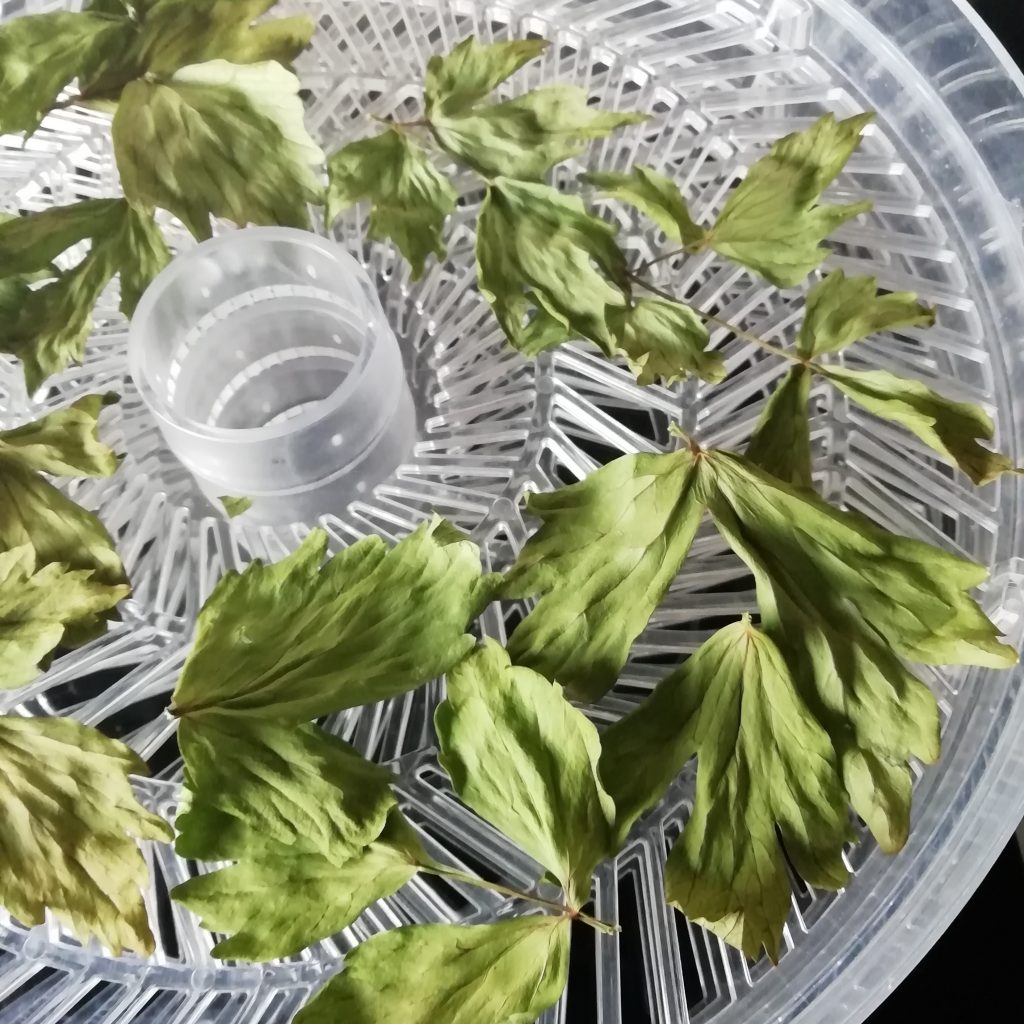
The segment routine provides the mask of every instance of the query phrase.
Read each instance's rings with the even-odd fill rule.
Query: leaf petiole
[[[777,346],[716,315],[703,310],[687,302],[687,306],[702,319],[732,333],[736,336],[774,355],[795,363],[805,364],[806,360],[796,353]],[[646,290],[669,302],[676,303],[680,301],[676,296],[650,283],[636,272],[628,271],[626,277]]]
[[[557,915],[580,921],[605,934],[615,934],[620,930],[618,925],[600,920],[570,906],[554,900],[548,900],[534,894],[483,879],[471,874],[448,868],[432,862],[428,865],[419,865],[419,870],[424,873],[446,878],[512,898],[525,900],[554,911]]]

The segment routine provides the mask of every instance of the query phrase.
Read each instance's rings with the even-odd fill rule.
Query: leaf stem
[[[557,915],[580,921],[605,934],[614,934],[620,930],[617,925],[602,921],[558,901],[548,900],[533,894],[497,883],[491,882],[473,875],[433,863],[429,865],[419,865],[419,870],[424,873],[446,878],[512,898],[528,901],[556,912]]]
[[[637,273],[640,274],[646,273],[649,269],[662,262],[681,256],[694,254],[695,250],[690,247],[684,246],[642,263],[639,267]]]
[[[736,336],[772,354],[796,363],[804,363],[803,359],[794,353],[775,345],[716,315],[701,309],[688,302],[684,303],[702,319],[732,333]],[[627,272],[628,278],[648,291],[670,302],[676,303],[682,301],[675,295],[652,284],[635,272]]]
[[[421,127],[431,127],[430,121],[424,118],[405,122],[397,121],[390,117],[383,117],[369,112],[369,117],[373,120],[377,122],[400,131],[410,128]]]

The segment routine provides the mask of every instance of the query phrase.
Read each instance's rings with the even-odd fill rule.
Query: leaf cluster
[[[842,887],[853,809],[886,851],[898,851],[909,835],[912,757],[930,764],[939,756],[938,705],[911,665],[1009,666],[1017,660],[970,594],[987,576],[982,567],[827,504],[815,493],[810,426],[813,383],[835,388],[868,414],[897,423],[981,485],[1017,468],[986,445],[995,431],[987,412],[888,371],[861,369],[855,344],[882,331],[929,327],[935,315],[912,294],[880,293],[876,281],[832,272],[814,284],[792,349],[752,340],[788,365],[744,455],[689,442],[677,451],[623,456],[577,483],[528,500],[540,526],[503,577],[483,572],[477,546],[438,516],[392,547],[369,537],[330,557],[320,530],[283,561],[225,575],[204,606],[173,699],[185,775],[175,848],[184,859],[214,863],[172,893],[220,937],[214,956],[258,961],[291,955],[350,926],[367,907],[423,874],[492,889],[537,911],[484,924],[403,926],[364,942],[296,1018],[303,1024],[340,1020],[527,1024],[558,999],[566,983],[572,921],[613,929],[588,913],[593,875],[696,757],[694,808],[665,865],[667,900],[749,956],[778,958],[790,899],[790,868],[817,888]],[[0,222],[0,347],[22,358],[29,390],[82,356],[95,302],[117,276],[125,315],[170,257],[158,210],[177,217],[198,239],[210,236],[211,219],[308,226],[308,204],[324,200],[329,222],[355,203],[369,201],[371,237],[392,239],[418,277],[445,255],[444,230],[460,200],[451,167],[469,168],[485,188],[476,226],[477,282],[510,343],[527,357],[580,339],[627,365],[642,386],[694,375],[715,384],[729,371],[708,324],[753,337],[655,286],[619,247],[614,226],[545,178],[594,139],[647,120],[643,111],[598,111],[582,89],[561,85],[506,96],[508,79],[548,47],[541,39],[482,45],[470,38],[426,67],[423,118],[352,143],[329,158],[325,195],[290,64],[313,34],[309,19],[260,20],[273,0],[94,0],[84,11],[16,19],[0,27],[0,131],[34,132],[73,81],[73,102],[108,108],[124,194]],[[127,777],[145,767],[125,747],[73,722],[0,717],[0,837],[13,867],[0,885],[0,902],[31,924],[49,907],[83,938],[93,934],[113,950],[153,948],[140,891],[146,872],[134,839],[168,839],[169,827],[136,804]],[[57,646],[95,637],[128,588],[109,537],[95,518],[71,503],[41,474],[104,475],[118,462],[94,435],[102,398],[94,395],[35,423],[0,433],[0,568],[0,686],[30,682]],[[604,199],[634,205],[676,247],[657,260],[714,252],[781,287],[800,286],[830,255],[824,240],[871,204],[830,204],[826,196],[872,119],[827,116],[773,144],[717,209],[694,212],[674,181],[646,166],[585,177]],[[538,864],[539,886],[520,892],[439,861],[397,802],[391,769],[371,764],[320,723],[326,716],[405,693],[443,674],[447,693],[434,718],[440,760],[461,800]],[[603,736],[580,707],[607,694],[703,530],[714,530],[748,569],[756,590],[750,613],[719,630]],[[494,597],[533,602],[504,647],[467,630]],[[243,514],[247,499],[225,496],[228,514]]]

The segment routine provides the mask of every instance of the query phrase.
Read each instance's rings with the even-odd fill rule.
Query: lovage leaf
[[[620,458],[569,487],[529,497],[528,509],[545,523],[529,541],[505,581],[503,595],[517,597],[542,594],[533,611],[518,626],[507,645],[513,660],[565,685],[575,697],[595,701],[613,685],[637,636],[641,633],[682,565],[705,510],[696,488],[697,468],[689,450],[665,455],[634,455]]]
[[[124,89],[113,124],[113,142],[122,185],[129,200],[163,208],[178,216],[198,240],[211,237],[210,216],[229,218],[237,224],[276,224],[309,228],[308,203],[320,201],[322,191],[318,171],[324,155],[305,130],[298,79],[275,61],[243,65],[215,60],[185,67],[163,81],[134,80]]]
[[[775,644],[745,619],[716,632],[681,668],[661,682],[648,700],[604,734],[601,771],[616,798],[621,833],[657,800],[693,754],[698,758],[696,794],[692,813],[665,867],[667,898],[684,913],[756,959],[764,946],[772,960],[777,960],[782,929],[790,907],[791,889],[786,867],[786,856],[805,880],[816,886],[834,889],[843,885],[847,876],[841,853],[849,832],[845,795],[832,742],[797,692],[789,670]]]
[[[223,506],[228,517],[233,518],[242,515],[252,507],[253,502],[251,498],[243,496],[230,496],[226,495],[219,498]]]
[[[111,451],[96,439],[96,418],[101,407],[109,400],[104,396],[87,396],[66,409],[24,426],[0,433],[0,549],[7,550],[30,544],[40,566],[58,562],[70,570],[89,570],[95,583],[109,587],[109,604],[102,615],[90,613],[67,623],[63,644],[74,647],[104,632],[106,619],[116,617],[113,607],[127,592],[127,578],[110,536],[96,516],[73,502],[42,476],[38,470],[75,476],[99,476],[112,474],[118,461]]]
[[[786,374],[767,402],[749,443],[746,454],[748,460],[783,481],[797,488],[813,489],[810,428],[808,408],[812,375],[810,369],[803,365],[794,365]]]
[[[146,766],[128,747],[70,719],[25,717],[0,715],[0,848],[4,850],[5,870],[0,873],[0,903],[15,917],[30,925],[42,924],[47,907],[84,943],[94,936],[117,956],[124,948],[151,954],[154,945],[142,897],[147,868],[134,839],[169,840],[173,834],[167,823],[138,805],[128,779],[129,773],[145,773]]]
[[[81,83],[86,98],[116,99],[126,84],[141,77],[165,78],[184,67],[218,59],[244,64],[274,61],[289,65],[307,45],[315,30],[315,21],[308,14],[253,22],[274,6],[277,0],[138,0],[128,3],[117,0],[104,0],[103,5],[93,3],[89,10],[124,16],[130,28],[120,50]]]
[[[995,431],[994,423],[985,411],[976,405],[946,398],[919,381],[903,378],[884,370],[865,371],[835,366],[817,367],[829,381],[856,403],[874,415],[905,427],[927,445],[963,471],[977,485],[989,484],[1004,474],[1021,472],[1007,456],[994,452],[978,443],[978,439],[991,441]]]
[[[113,475],[121,461],[110,448],[99,440],[96,433],[99,414],[104,407],[114,404],[119,400],[115,393],[87,395],[77,400],[71,406],[19,427],[0,432],[0,465],[5,458],[15,459],[23,466],[52,474],[76,477],[103,477]]]
[[[705,239],[706,231],[692,219],[686,199],[671,179],[643,165],[634,165],[628,173],[595,172],[584,176],[584,180],[601,189],[609,196],[633,205],[655,222],[669,238],[685,247],[699,246]]]
[[[61,564],[51,563],[36,570],[35,553],[30,545],[22,545],[0,553],[0,690],[18,687],[32,680],[45,668],[51,653],[63,639],[66,625],[100,617],[111,610],[130,590],[125,586],[112,586],[93,580],[91,571],[69,571]]]
[[[465,111],[483,99],[495,88],[527,63],[539,56],[549,47],[550,43],[544,39],[518,40],[481,45],[471,36],[460,42],[448,55],[431,57],[427,65],[424,88],[427,117],[456,115]]]
[[[767,155],[753,165],[742,183],[732,193],[704,242],[725,256],[761,274],[780,288],[800,284],[824,259],[830,251],[820,243],[845,222],[871,208],[870,202],[841,205],[820,205],[823,192],[839,174],[860,142],[861,133],[874,116],[866,113],[839,122],[829,113],[806,131],[794,133],[776,142]]]
[[[322,565],[328,538],[316,530],[293,555],[271,566],[255,561],[242,574],[228,573],[220,580],[198,616],[196,641],[174,692],[174,710],[181,715],[201,713],[205,708],[240,716],[298,722],[402,693],[448,670],[474,646],[465,629],[493,588],[492,578],[481,576],[478,548],[447,522],[436,517],[389,550],[381,537],[369,537],[349,547]],[[275,621],[275,630],[266,630],[266,621]]]
[[[561,882],[571,905],[577,908],[588,900],[592,871],[611,851],[611,831],[615,811],[596,773],[601,748],[595,727],[564,698],[561,688],[529,669],[511,666],[507,653],[492,640],[453,668],[448,675],[448,700],[438,707],[435,718],[442,763],[452,779],[455,790],[466,803],[526,851]]]
[[[848,277],[839,269],[829,275],[812,289],[807,298],[805,316],[798,342],[799,355],[809,358],[840,350],[859,340],[895,327],[932,326],[935,322],[935,311],[921,303],[916,295],[908,292],[879,295],[875,277]]]
[[[342,860],[378,837],[396,800],[389,789],[389,770],[368,762],[344,742],[313,725],[287,725],[257,720],[241,722],[224,715],[213,714],[180,724],[179,737],[190,798],[189,808],[179,815],[177,848],[183,856],[205,859],[239,858],[271,849],[289,848]],[[212,820],[221,827],[211,829]]]
[[[282,846],[280,853],[266,851],[209,874],[197,876],[171,890],[172,897],[200,916],[203,928],[230,935],[213,946],[212,954],[219,959],[237,959],[261,962],[297,954],[315,942],[330,937],[352,924],[368,906],[397,892],[412,878],[426,857],[413,830],[404,821],[396,810],[392,810],[380,836],[344,860]]]
[[[443,225],[457,203],[457,193],[445,176],[436,169],[425,150],[399,129],[391,129],[373,138],[356,141],[331,156],[328,162],[329,183],[326,204],[326,221],[330,225],[345,208],[366,198],[372,202],[368,236],[377,239],[391,238],[411,265],[414,279],[422,275],[426,259],[431,253],[442,259],[446,251],[443,239]]]
[[[76,78],[89,79],[108,57],[119,54],[130,39],[131,25],[127,20],[97,12],[57,12],[10,19],[0,27],[0,133],[34,132],[65,86]]]
[[[295,1018],[295,1024],[387,1024],[399,1020],[407,1024],[530,1024],[562,995],[567,980],[570,937],[570,922],[564,917],[529,916],[483,925],[428,924],[403,927],[370,938],[347,955],[343,972],[329,981]]]
[[[667,385],[692,373],[708,381],[719,383],[727,374],[722,357],[717,353],[707,353],[709,333],[701,318],[687,305],[656,299],[642,299],[626,309],[613,309],[607,319],[615,334],[618,347],[641,385],[649,385],[661,378]]]
[[[208,860],[236,860],[234,865],[188,881],[173,891],[172,896],[203,917],[205,927],[233,934],[214,948],[215,957],[262,960],[291,955],[349,925],[367,905],[401,887],[415,871],[417,844],[397,815],[387,770],[366,761],[342,741],[311,725],[290,726],[257,720],[242,722],[214,715],[182,722],[179,737],[185,765],[186,803],[178,818],[177,851],[183,856]]]
[[[576,86],[556,85],[535,90],[517,98],[493,105],[472,107],[455,114],[430,116],[431,130],[441,147],[486,177],[504,176],[538,181],[556,164],[581,152],[590,140],[606,136],[618,128],[647,120],[646,115],[598,110],[588,105],[586,90]]]
[[[152,212],[121,200],[89,200],[0,223],[0,274],[56,276],[55,280],[35,290],[22,290],[14,316],[0,324],[0,348],[21,358],[29,392],[36,391],[46,377],[65,368],[72,361],[81,361],[92,324],[92,310],[104,289],[117,273],[121,274],[122,312],[131,315],[143,290],[171,258]],[[60,275],[52,269],[52,260],[72,246],[91,238],[91,250],[74,268]]]
[[[625,259],[615,242],[615,228],[587,213],[579,197],[564,194],[546,185],[499,178],[489,185],[478,221],[476,247],[479,286],[512,345],[528,356],[578,334],[595,342],[610,356],[617,345],[607,323],[607,309],[624,307]],[[531,308],[535,312],[532,320],[525,322]]]
[[[973,664],[999,668],[1015,664],[1017,653],[1000,642],[998,632],[968,593],[988,576],[984,568],[922,542],[889,533],[858,515],[834,509],[809,492],[794,490],[735,455],[713,451],[702,460],[711,511],[721,533],[754,574],[764,630],[778,645],[807,706],[828,732],[840,758],[844,783],[855,810],[863,817],[884,849],[894,851],[904,844],[909,826],[910,776],[906,762],[912,755],[931,763],[939,753],[939,710],[929,690],[905,666],[901,658],[928,664]]]
[[[155,76],[169,75],[186,66],[219,59],[238,64],[246,64],[273,61],[288,65],[301,53],[317,29],[315,21],[309,14],[254,23],[256,19],[268,12],[279,0],[158,0],[151,5],[142,18],[136,50],[141,68]]]
[[[116,199],[93,199],[49,208],[43,211],[0,221],[0,277],[46,271],[53,277],[52,263],[60,255],[77,243],[106,235],[114,231],[124,213],[125,201]]]

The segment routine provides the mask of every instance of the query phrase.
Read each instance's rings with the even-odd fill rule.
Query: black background
[[[992,872],[944,936],[909,977],[870,1019],[869,1024],[912,1024],[921,1020],[933,1024],[964,1024],[975,1020],[1017,1022],[1024,1021],[1024,998],[1019,991],[1019,942],[1014,939],[1012,924],[1024,902],[1024,862],[1016,840],[1006,848]],[[1019,0],[973,0],[973,5],[999,37],[1019,65],[1024,66],[1024,4]],[[1019,167],[1024,176],[1024,153]],[[1007,1002],[1006,1012],[996,1008]],[[887,0],[898,4],[904,0]]]

